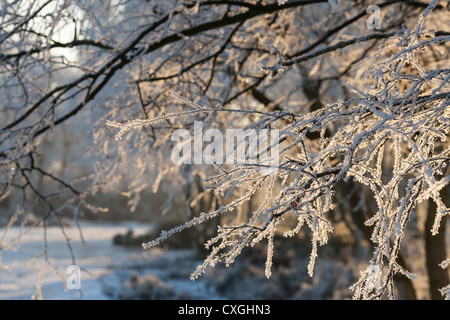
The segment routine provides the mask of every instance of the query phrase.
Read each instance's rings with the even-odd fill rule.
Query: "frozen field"
[[[189,250],[166,250],[159,248],[145,251],[139,247],[126,247],[113,245],[112,238],[119,233],[124,233],[131,227],[135,234],[145,233],[151,226],[134,223],[108,224],[84,223],[82,227],[82,232],[85,242],[84,246],[77,227],[65,227],[66,234],[71,240],[71,245],[77,264],[81,269],[81,292],[75,289],[67,290],[64,285],[71,273],[66,272],[68,266],[72,264],[72,258],[66,241],[59,227],[51,227],[47,228],[48,257],[51,263],[46,265],[42,293],[43,299],[83,299],[87,300],[129,298],[134,298],[128,294],[123,295],[123,282],[129,279],[132,275],[155,274],[159,286],[163,286],[166,293],[165,298],[221,299],[220,297],[210,290],[201,279],[194,282],[189,279],[189,275],[199,263],[196,259],[194,252]],[[44,251],[44,228],[37,228],[29,231],[22,239],[18,250],[3,250],[2,265],[7,266],[10,271],[0,269],[0,299],[31,299],[35,292],[44,263],[44,257],[33,258],[39,253]],[[11,228],[5,236],[3,243],[18,236],[20,228]],[[3,235],[4,231],[0,231],[0,240]]]

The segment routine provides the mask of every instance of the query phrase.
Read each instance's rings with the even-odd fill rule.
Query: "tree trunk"
[[[433,300],[439,300],[444,298],[438,290],[449,284],[449,280],[448,271],[440,267],[439,264],[447,258],[446,247],[446,215],[442,218],[438,234],[433,236],[431,232],[437,209],[435,202],[429,199],[428,210],[425,225],[425,241],[426,263],[429,282],[430,298]],[[443,191],[444,194],[442,198],[445,202],[448,196],[448,186]]]

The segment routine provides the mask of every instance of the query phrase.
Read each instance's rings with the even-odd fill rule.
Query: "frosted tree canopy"
[[[190,276],[195,279],[216,263],[231,265],[244,249],[262,243],[266,248],[265,275],[270,278],[276,237],[296,237],[302,232],[308,232],[311,252],[307,271],[312,278],[321,246],[326,246],[336,222],[350,215],[370,243],[372,256],[352,287],[355,299],[395,298],[395,275],[417,278],[401,260],[401,249],[409,245],[405,239],[420,204],[427,204],[433,221],[423,232],[443,241],[444,246],[432,245],[438,252],[429,252],[440,261],[431,265],[444,272],[449,263],[445,250],[445,224],[449,209],[450,158],[449,9],[447,1],[380,1],[368,11],[374,1],[311,1],[301,0],[187,1],[119,0],[111,1],[57,0],[53,1],[5,0],[0,6],[0,203],[8,203],[7,222],[3,232],[33,210],[33,203],[39,202],[42,213],[37,224],[67,214],[77,223],[86,212],[106,216],[112,208],[95,200],[99,194],[112,193],[127,197],[130,215],[139,207],[144,191],[168,194],[162,213],[171,212],[176,201],[184,203],[184,223],[143,244],[144,250],[162,244],[167,238],[187,228],[195,228],[215,221],[216,231],[204,244],[208,253],[204,261]],[[267,152],[277,146],[277,163],[262,161],[242,136],[243,155],[252,154],[252,161],[228,162],[218,148],[225,146],[226,129],[277,137],[266,145]],[[50,154],[45,151],[48,145],[70,146],[86,169],[71,169],[57,174],[65,151]],[[181,138],[191,151],[204,152],[197,162],[171,162],[171,154]],[[438,296],[450,298],[447,273],[446,284],[435,285]],[[0,232],[0,268],[7,268],[1,261],[1,252],[13,248],[17,242],[3,242]],[[61,141],[61,129],[72,132],[69,142]],[[51,261],[44,249],[44,259]],[[206,151],[210,161],[204,162]]]

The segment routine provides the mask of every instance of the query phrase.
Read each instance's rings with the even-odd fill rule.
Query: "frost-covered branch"
[[[220,221],[219,232],[205,243],[211,253],[191,277],[196,278],[209,266],[222,262],[232,264],[244,248],[267,243],[266,275],[270,277],[276,236],[295,237],[306,228],[311,236],[311,254],[307,272],[313,273],[319,246],[326,244],[334,227],[332,219],[343,184],[352,182],[360,192],[365,187],[377,206],[367,223],[372,229],[373,258],[354,287],[356,298],[393,297],[393,275],[401,273],[413,279],[412,273],[397,262],[400,247],[408,231],[408,222],[416,213],[418,203],[431,200],[437,207],[432,233],[436,233],[450,211],[442,192],[449,187],[449,86],[447,9],[433,0],[430,5],[415,1],[385,1],[379,5],[383,12],[383,30],[368,31],[365,22],[369,1],[186,1],[163,1],[91,2],[82,6],[80,1],[53,1],[13,2],[0,8],[0,87],[2,96],[0,107],[0,202],[13,198],[18,201],[16,216],[29,212],[30,194],[45,203],[43,221],[70,208],[76,221],[84,210],[103,212],[108,209],[94,203],[99,194],[113,192],[129,198],[130,212],[136,209],[144,190],[168,192],[168,198],[163,211],[169,211],[173,199],[184,198],[188,215],[184,224],[166,232],[145,247],[157,245],[173,234],[213,219]],[[182,164],[168,161],[177,141],[170,140],[173,134],[181,131],[195,149],[196,136],[210,130],[221,133],[233,128],[256,133],[278,131],[279,163],[275,166],[259,154],[250,161],[235,163],[208,158],[208,163]],[[59,167],[61,154],[42,157],[55,144],[83,148],[76,151],[85,167],[67,173],[54,171]],[[195,205],[208,192],[221,203],[204,212],[193,212]],[[205,189],[192,193],[194,176],[202,180]],[[35,181],[40,178],[50,183],[49,190],[41,190]],[[69,9],[69,5],[79,5],[76,17]],[[244,147],[245,156],[255,151]],[[248,205],[252,209],[244,214],[242,208]],[[198,121],[203,126],[196,132]]]
[[[245,221],[235,225],[225,224],[219,228],[217,235],[205,244],[211,253],[193,274],[192,278],[198,277],[209,265],[213,266],[220,262],[230,265],[246,246],[253,246],[266,238],[268,242],[266,275],[270,277],[274,238],[280,223],[293,217],[297,221],[283,235],[287,237],[295,236],[304,226],[310,229],[312,236],[312,250],[308,271],[312,276],[318,245],[325,245],[333,228],[328,216],[333,209],[335,190],[340,181],[353,180],[369,188],[379,210],[365,223],[373,227],[372,240],[375,246],[374,254],[369,267],[353,287],[356,298],[379,298],[384,295],[394,298],[394,275],[399,272],[412,280],[416,277],[397,263],[400,246],[410,219],[420,201],[431,199],[438,205],[433,233],[437,232],[441,218],[450,212],[439,195],[439,191],[450,183],[448,168],[449,152],[448,137],[450,126],[449,109],[450,93],[448,84],[449,70],[428,68],[415,58],[419,51],[448,43],[449,35],[447,31],[430,32],[424,30],[420,22],[416,30],[373,34],[339,42],[301,57],[279,62],[279,66],[287,67],[351,45],[374,39],[386,39],[376,56],[377,61],[366,70],[368,86],[361,88],[348,84],[354,94],[353,98],[304,114],[276,112],[271,114],[226,108],[214,109],[201,107],[185,98],[175,97],[191,106],[188,110],[148,120],[134,120],[125,124],[108,123],[120,129],[119,136],[130,130],[169,118],[198,116],[209,118],[216,113],[251,115],[257,118],[243,129],[272,127],[280,129],[280,163],[276,171],[268,176],[259,174],[258,165],[254,163],[230,167],[226,165],[219,166],[218,174],[205,179],[206,188],[211,188],[215,194],[227,197],[241,189],[245,192],[213,212],[203,213],[181,226],[164,233],[154,241],[144,245],[144,249],[153,246],[175,233],[213,218],[224,216],[252,198],[259,188],[265,190],[264,200]],[[320,141],[316,144],[306,139],[307,133],[320,132]],[[385,158],[391,149],[392,170],[387,167]],[[420,18],[425,20],[426,13]]]

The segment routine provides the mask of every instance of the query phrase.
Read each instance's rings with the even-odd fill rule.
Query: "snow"
[[[46,269],[42,292],[43,299],[54,300],[71,300],[75,299],[92,300],[116,299],[124,281],[134,274],[153,274],[160,278],[165,285],[177,293],[179,297],[184,297],[208,299],[221,299],[202,280],[194,281],[189,280],[189,272],[193,271],[199,262],[194,251],[189,249],[169,250],[158,248],[144,250],[140,247],[127,247],[114,245],[112,239],[118,232],[122,234],[131,228],[135,234],[145,233],[152,226],[147,224],[128,222],[117,224],[93,223],[82,223],[82,232],[86,245],[81,241],[78,228],[74,226],[65,228],[66,233],[70,239],[76,263],[81,269],[81,291],[76,289],[70,290],[66,289],[64,284],[71,274],[66,272],[68,266],[73,264],[70,252],[64,237],[59,227],[47,227],[48,255],[51,262],[58,270],[59,276],[49,264]],[[35,293],[44,259],[42,257],[30,263],[31,259],[44,249],[43,228],[31,229],[23,238],[19,250],[3,250],[3,265],[10,267],[11,271],[0,270],[0,299],[19,300],[31,299]],[[7,233],[6,240],[19,236],[20,228],[13,227]],[[0,230],[0,236],[4,231]]]

